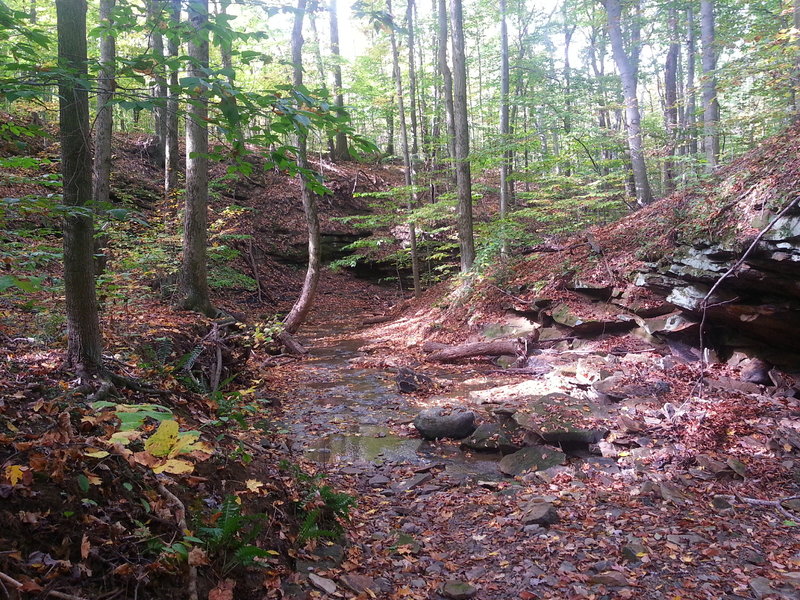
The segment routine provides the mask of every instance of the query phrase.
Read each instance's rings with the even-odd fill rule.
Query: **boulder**
[[[467,448],[482,451],[500,451],[506,453],[511,453],[520,449],[508,437],[501,426],[496,423],[486,423],[480,425],[469,437],[462,441],[461,446]]]
[[[560,518],[558,513],[554,505],[548,502],[539,502],[533,501],[524,506],[521,519],[524,525],[539,525],[545,527],[559,522]]]
[[[448,580],[444,585],[442,589],[442,593],[444,596],[453,600],[467,600],[474,597],[477,593],[478,589],[466,582],[454,580]]]
[[[429,439],[449,438],[456,439],[464,439],[476,430],[475,414],[462,408],[455,408],[447,412],[441,406],[424,410],[417,415],[413,423],[415,427],[424,438]]]
[[[524,448],[514,453],[503,457],[499,464],[499,468],[502,473],[509,476],[515,476],[531,470],[535,471],[547,469],[554,466],[562,464],[566,461],[566,455],[561,452],[545,446],[533,446]]]
[[[602,408],[589,402],[577,399],[562,393],[552,393],[534,399],[528,403],[527,408],[515,414],[513,418],[519,425],[548,443],[559,444],[573,444],[582,445],[596,443],[604,438],[608,432],[607,428],[599,426],[607,417]]]
[[[398,371],[395,379],[399,392],[404,393],[413,393],[422,390],[431,388],[433,385],[433,380],[426,375],[416,372],[409,368],[405,367],[401,367]]]

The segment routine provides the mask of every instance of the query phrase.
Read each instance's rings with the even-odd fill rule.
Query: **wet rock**
[[[413,393],[422,390],[431,388],[433,385],[433,381],[429,376],[416,372],[406,366],[399,369],[395,379],[398,389],[402,393]]]
[[[758,359],[751,359],[745,362],[740,374],[740,378],[743,382],[747,382],[762,385],[772,385],[773,383],[769,375],[770,367],[765,361]]]
[[[444,596],[453,600],[467,600],[476,596],[478,589],[466,582],[455,580],[448,580],[444,585],[442,589],[442,593]]]
[[[548,526],[559,522],[560,518],[558,513],[553,504],[546,502],[530,502],[524,506],[521,519],[524,525],[533,525]]]
[[[462,439],[473,433],[476,429],[475,420],[475,413],[457,407],[448,413],[439,407],[422,410],[413,421],[415,427],[424,438],[429,439],[449,438]]]
[[[462,447],[482,451],[494,451],[498,450],[505,453],[511,453],[520,449],[507,437],[500,425],[495,423],[486,423],[480,425],[470,436],[461,443]]]
[[[545,446],[534,446],[525,448],[514,453],[505,456],[499,463],[499,468],[502,473],[509,476],[515,476],[531,470],[535,471],[547,469],[554,466],[562,464],[566,461],[566,455],[561,452]]]

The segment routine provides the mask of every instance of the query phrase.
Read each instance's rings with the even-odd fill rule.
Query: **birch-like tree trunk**
[[[92,194],[92,174],[90,150],[87,69],[86,15],[87,5],[85,0],[56,0],[59,68],[63,71],[59,81],[59,105],[63,202],[70,207],[83,207]],[[91,211],[69,212],[63,221],[63,252],[65,299],[67,334],[67,364],[82,375],[96,373],[102,366],[102,346],[96,296],[93,257],[93,219]]]
[[[320,272],[321,257],[320,242],[320,230],[315,197],[308,187],[305,175],[300,174],[301,197],[308,229],[308,264],[303,286],[300,295],[284,321],[284,330],[290,334],[295,333],[305,320],[313,304]],[[303,65],[302,50],[304,42],[302,31],[307,4],[306,0],[298,0],[293,26],[291,42],[291,49],[293,68],[293,86],[298,89],[303,86]],[[307,131],[300,126],[297,133],[298,163],[302,169],[309,169],[307,157]]]
[[[453,117],[455,133],[456,190],[458,199],[457,223],[461,260],[461,272],[465,273],[470,270],[474,262],[475,256],[472,210],[469,129],[469,120],[467,98],[467,76],[462,7],[461,0],[451,0],[450,8],[451,14],[453,65]]]
[[[115,73],[116,49],[115,36],[110,31],[100,40],[100,69],[97,80],[97,109],[94,132],[93,189],[92,198],[96,205],[100,205],[109,201],[112,146],[113,120],[113,107],[110,103],[113,97],[115,85]],[[116,0],[100,0],[99,22],[101,27],[109,28],[113,27],[113,12]]]
[[[178,294],[178,307],[213,316],[215,311],[210,302],[207,275],[208,169],[208,97],[204,86],[198,84],[190,92],[189,108],[186,121],[186,192],[184,218],[183,257]],[[189,21],[193,30],[188,45],[189,65],[187,74],[191,78],[205,79],[209,62],[208,19],[208,0],[190,0],[187,5]]]
[[[713,172],[718,166],[720,150],[719,124],[720,110],[717,98],[716,73],[715,26],[714,5],[712,0],[701,0],[701,34],[703,81],[703,116],[704,134],[703,145],[706,162],[706,172]]]
[[[637,93],[638,85],[638,57],[639,51],[635,44],[639,44],[638,35],[632,35],[630,52],[626,50],[623,38],[621,24],[621,0],[604,0],[608,18],[609,36],[615,62],[621,78],[625,105],[628,144],[635,188],[636,201],[641,207],[653,201],[643,149],[643,141],[641,129],[641,118]],[[634,25],[632,29],[637,30],[639,25]]]

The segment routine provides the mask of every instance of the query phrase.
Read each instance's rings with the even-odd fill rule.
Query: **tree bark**
[[[178,93],[178,67],[170,69],[166,110],[164,191],[167,199],[176,190],[178,174],[180,166],[179,147]],[[176,58],[179,53],[179,35],[176,30],[180,22],[181,12],[181,0],[170,0],[169,4],[170,18],[170,31],[167,42],[167,53],[172,58]]]
[[[453,65],[453,109],[455,137],[456,185],[458,202],[457,225],[461,258],[461,272],[465,273],[471,270],[475,257],[472,210],[469,134],[469,119],[467,101],[467,77],[462,7],[461,0],[451,0],[450,8],[451,14]]]
[[[698,154],[698,148],[696,114],[697,109],[696,102],[695,74],[696,60],[696,41],[694,15],[693,8],[688,6],[686,15],[687,21],[687,56],[686,87],[687,91],[686,98],[686,125],[684,134],[687,148],[687,153],[694,157]]]
[[[394,27],[390,31],[390,42],[392,51],[393,73],[396,89],[402,152],[404,168],[404,182],[408,191],[409,199],[407,208],[410,212],[414,207],[415,202],[411,189],[413,184],[411,156],[410,155],[402,75],[399,62],[399,54]],[[412,273],[415,297],[419,297],[421,293],[421,288],[419,266],[419,261],[417,253],[416,230],[414,222],[409,222],[411,248]],[[386,0],[387,13],[393,20],[391,0]]]
[[[437,349],[426,357],[426,361],[437,362],[450,362],[461,359],[479,356],[493,356],[518,355],[525,351],[525,343],[518,340],[498,340],[496,341],[468,343],[456,346]]]
[[[511,161],[508,148],[510,144],[510,125],[509,112],[510,74],[507,17],[507,0],[500,0],[500,37],[501,51],[500,84],[500,103],[499,130],[502,153],[500,169],[500,196],[499,215],[501,222],[501,256],[506,257],[508,250],[508,242],[506,238],[505,223],[508,214],[509,202],[509,180]]]
[[[678,39],[677,10],[674,6],[669,9],[669,22],[671,39],[665,62],[664,76],[665,86],[665,96],[664,117],[667,141],[663,169],[663,188],[666,196],[675,191],[675,163],[674,158],[676,150],[678,119],[678,92],[677,81],[678,59],[680,51],[680,44]]]
[[[59,79],[59,103],[63,203],[70,207],[84,207],[92,193],[88,98],[87,81],[86,0],[56,0],[59,64],[64,73]],[[63,237],[65,302],[68,341],[66,363],[80,372],[93,373],[102,368],[102,351],[100,327],[97,307],[93,258],[93,220],[91,211],[70,211],[64,219]]]
[[[94,173],[92,198],[97,207],[109,202],[113,123],[113,107],[110,103],[113,97],[115,86],[115,74],[116,46],[114,34],[109,33],[101,38],[100,47],[100,69],[97,82],[97,113],[95,122],[94,153],[93,169]],[[101,0],[99,18],[101,27],[113,28],[113,12],[116,0]]]
[[[449,67],[447,58],[448,28],[448,20],[446,0],[438,0],[438,9],[437,13],[438,23],[438,55],[437,59],[439,71],[443,81],[443,93],[446,116],[447,130],[447,144],[450,161],[453,168],[456,154],[455,147],[454,107],[453,94],[453,86],[452,73]]]
[[[337,113],[340,117],[344,115],[344,101],[342,75],[338,19],[337,0],[330,0],[330,27],[331,51],[334,61],[333,68],[335,103]],[[335,161],[345,161],[349,159],[348,143],[346,134],[341,131],[337,131],[335,138],[332,159]]]
[[[215,311],[210,302],[207,275],[208,146],[208,130],[207,126],[208,98],[204,86],[196,86],[190,93],[190,104],[186,121],[186,190],[183,244],[183,256],[178,299],[178,307],[213,316]],[[188,44],[189,65],[187,73],[189,77],[205,79],[209,62],[208,21],[208,0],[190,0],[188,4],[188,16],[193,32]]]
[[[795,120],[800,120],[800,0],[794,0],[793,9],[793,18],[794,34],[793,38],[795,58],[795,65],[793,73],[793,79],[792,83],[793,87],[794,103]]]
[[[308,187],[305,175],[301,173],[300,177],[301,197],[309,233],[308,242],[308,265],[301,293],[284,321],[284,330],[290,334],[295,333],[305,320],[314,302],[320,271],[321,256],[320,245],[320,230],[315,197]],[[293,85],[297,90],[303,87],[303,68],[302,49],[304,42],[302,34],[303,22],[307,4],[306,0],[298,0],[293,27],[291,47],[293,68]],[[298,125],[297,142],[299,166],[305,170],[309,169],[307,158],[307,131]]]
[[[166,113],[167,95],[167,83],[164,71],[164,49],[163,36],[161,32],[162,6],[161,0],[147,0],[147,13],[151,36],[152,51],[158,63],[154,68],[152,94],[155,100],[153,110],[156,137],[158,141],[159,155],[158,160],[159,164],[165,158],[166,148],[166,139],[167,117]]]
[[[626,51],[623,39],[621,25],[621,0],[604,0],[608,18],[609,35],[611,43],[614,59],[620,74],[625,102],[625,110],[627,123],[628,145],[635,186],[637,202],[641,207],[652,202],[652,194],[649,182],[643,148],[641,128],[641,118],[637,94],[638,80],[638,56],[639,50],[636,46],[639,42],[637,34],[632,36],[630,53]]]
[[[706,161],[706,172],[713,172],[718,166],[720,150],[719,124],[720,110],[717,98],[716,75],[715,30],[714,4],[712,0],[701,0],[701,31],[703,82],[703,114],[704,136],[703,144]]]

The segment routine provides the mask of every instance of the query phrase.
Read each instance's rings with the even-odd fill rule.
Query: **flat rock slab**
[[[449,438],[456,439],[464,439],[476,430],[475,420],[475,414],[462,408],[456,408],[447,413],[441,406],[424,410],[418,414],[413,423],[415,427],[424,438],[429,439]]]
[[[515,414],[513,418],[520,426],[542,438],[545,442],[557,444],[591,444],[599,442],[608,434],[606,425],[607,414],[603,408],[589,402],[577,399],[561,393],[552,393],[530,400],[527,408]]]
[[[548,502],[530,502],[524,506],[521,519],[524,525],[533,525],[548,526],[559,522],[560,518],[558,513],[554,505]]]
[[[443,585],[442,592],[444,596],[453,600],[467,600],[474,597],[477,593],[478,589],[468,583],[455,580],[449,580]]]
[[[533,471],[544,470],[554,466],[563,464],[566,460],[565,454],[552,448],[544,446],[530,446],[502,458],[499,464],[499,468],[502,473],[509,476],[516,476],[528,471]]]
[[[519,447],[512,442],[503,430],[502,426],[496,423],[486,423],[480,425],[469,437],[462,442],[462,447],[480,451],[498,451],[509,453],[519,450]]]

